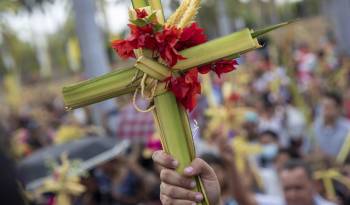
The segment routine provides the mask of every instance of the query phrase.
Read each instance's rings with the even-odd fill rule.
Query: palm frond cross
[[[142,112],[153,112],[155,124],[160,134],[163,149],[180,162],[177,171],[181,173],[191,162],[195,157],[195,150],[190,126],[186,109],[191,111],[196,103],[196,95],[201,93],[201,89],[198,80],[198,72],[203,74],[213,70],[219,75],[234,70],[235,66],[235,58],[246,52],[260,48],[257,37],[289,23],[278,24],[255,32],[247,28],[223,37],[207,42],[202,30],[193,21],[200,5],[200,0],[183,0],[180,6],[166,22],[164,18],[161,0],[131,0],[133,7],[129,12],[130,20],[131,36],[126,40],[120,40],[113,42],[113,47],[121,57],[133,57],[137,60],[133,67],[120,69],[96,78],[64,87],[63,92],[66,108],[69,110],[82,107],[127,94],[134,94],[133,101],[136,109]],[[145,111],[136,106],[136,96],[139,94],[150,101],[150,106]],[[203,193],[205,200],[200,204],[209,205],[201,180],[197,176],[196,180],[197,184],[196,190]]]

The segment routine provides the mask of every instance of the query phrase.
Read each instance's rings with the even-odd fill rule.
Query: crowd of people
[[[132,145],[125,154],[121,155],[90,170],[88,176],[81,176],[81,182],[87,189],[80,197],[74,197],[74,204],[81,205],[114,204],[118,205],[141,204],[151,205],[162,204],[190,204],[204,200],[204,195],[192,191],[193,183],[188,176],[200,175],[206,188],[207,196],[212,205],[220,204],[231,205],[318,205],[349,204],[350,194],[348,157],[350,146],[350,86],[349,81],[350,59],[339,54],[335,42],[329,40],[312,49],[307,43],[295,45],[287,62],[279,60],[285,51],[279,50],[277,58],[271,53],[273,43],[261,50],[252,52],[239,58],[240,66],[236,72],[221,79],[213,77],[209,87],[199,99],[198,106],[190,115],[198,158],[184,172],[185,178],[174,171],[177,160],[160,151],[161,147],[156,131],[153,127],[151,113],[139,113],[133,109],[130,99],[118,102],[118,109],[103,114],[99,125],[94,124],[93,110],[86,108],[70,112],[66,112],[60,99],[59,90],[49,91],[41,83],[30,92],[36,97],[28,97],[20,108],[10,105],[5,105],[0,108],[0,118],[1,150],[18,162],[45,147],[61,144],[84,137],[105,136],[131,140]],[[333,169],[338,175],[333,177],[330,185],[325,184],[322,174]]]

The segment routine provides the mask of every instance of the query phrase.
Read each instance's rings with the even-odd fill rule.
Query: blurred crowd
[[[337,53],[337,43],[327,38],[315,48],[305,43],[291,45],[290,52],[267,42],[264,49],[246,54],[239,59],[241,65],[237,71],[220,79],[212,76],[211,81],[202,80],[206,85],[197,107],[190,115],[197,154],[213,167],[219,179],[222,192],[222,198],[227,205],[242,204],[272,205],[276,204],[299,205],[311,205],[310,201],[314,201],[317,205],[350,204],[350,170],[348,158],[350,147],[350,86],[349,81],[350,59]],[[56,85],[51,90],[44,82],[23,91],[25,96],[24,103],[17,105],[0,105],[0,118],[1,150],[19,162],[42,148],[64,143],[84,137],[95,137],[100,136],[131,140],[132,144],[126,153],[89,171],[89,175],[81,177],[81,182],[87,189],[85,193],[74,199],[74,204],[81,205],[114,204],[118,205],[141,204],[159,204],[160,168],[151,160],[152,152],[162,148],[153,125],[151,113],[139,113],[133,109],[129,96],[118,99],[118,108],[102,114],[97,125],[93,107],[66,112]],[[330,180],[331,187],[323,182],[329,169],[338,173]],[[223,138],[232,150],[228,153],[219,148]],[[143,101],[139,99],[138,104],[143,105]]]

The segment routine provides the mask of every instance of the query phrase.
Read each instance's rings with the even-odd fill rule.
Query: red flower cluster
[[[168,28],[164,28],[163,32],[158,32],[156,35],[156,39],[158,47],[158,51],[160,55],[161,58],[166,62],[168,66],[172,67],[176,64],[178,60],[182,60],[186,58],[182,57],[175,48],[178,42],[181,35],[181,30],[174,27],[170,27]]]
[[[175,49],[179,51],[204,43],[207,41],[207,38],[205,34],[204,35],[204,31],[202,28],[198,27],[198,24],[194,23],[191,24],[191,25],[183,29],[181,34],[180,38],[175,46]]]
[[[206,74],[211,71],[214,71],[217,75],[220,78],[222,74],[230,72],[236,69],[238,64],[236,60],[225,60],[223,59],[212,63],[201,66],[198,69],[201,74]]]
[[[116,40],[112,42],[113,49],[123,58],[135,58],[133,50],[138,48],[149,49],[153,51],[153,56],[156,60],[159,57],[163,59],[169,67],[173,67],[180,60],[186,59],[178,53],[179,51],[201,44],[207,41],[207,38],[202,28],[200,28],[195,22],[183,29],[179,29],[175,27],[164,27],[154,20],[154,15],[148,15],[146,11],[141,9],[136,9],[137,20],[133,21],[134,24],[128,24],[132,34],[125,40]],[[175,95],[177,99],[184,107],[190,111],[196,106],[197,103],[196,96],[201,93],[201,86],[198,79],[198,73],[205,74],[213,70],[219,77],[224,73],[230,72],[235,69],[237,64],[236,60],[220,60],[212,63],[194,68],[185,74],[178,77],[172,77],[167,79],[169,88]]]
[[[128,25],[131,31],[131,35],[125,40],[116,40],[112,42],[112,47],[119,55],[121,57],[125,59],[130,58],[130,57],[135,58],[134,52],[134,49],[143,48],[149,49],[153,50],[156,49],[157,45],[155,38],[153,26],[151,24],[147,24],[144,26],[140,27],[133,24]]]
[[[172,67],[180,60],[186,59],[178,53],[178,51],[206,42],[207,39],[201,28],[195,23],[191,24],[190,26],[183,29],[179,29],[175,27],[165,27],[158,29],[161,25],[151,19],[148,19],[146,10],[136,9],[137,19],[136,21],[139,25],[132,24],[128,24],[132,34],[125,40],[116,40],[112,42],[112,48],[123,58],[134,58],[135,56],[133,52],[134,49],[143,48],[153,50],[155,57],[161,57],[166,62],[169,67]]]
[[[177,78],[173,78],[169,81],[170,89],[175,95],[177,99],[184,107],[190,111],[196,106],[197,102],[196,98],[197,94],[201,94],[201,86],[198,79],[198,72],[202,74],[206,74],[210,71],[214,71],[218,76],[220,78],[223,73],[227,73],[232,71],[236,69],[238,64],[236,60],[221,60],[202,66],[195,68],[183,75]]]
[[[176,98],[184,107],[190,111],[192,111],[195,106],[196,106],[197,102],[197,95],[202,93],[201,92],[201,86],[198,80],[198,72],[197,68],[194,68],[182,76],[177,78],[173,78],[169,79],[169,87],[170,89],[174,94]]]

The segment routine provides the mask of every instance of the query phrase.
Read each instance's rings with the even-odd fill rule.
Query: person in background
[[[4,147],[0,146],[0,168],[1,166],[0,182],[1,186],[0,187],[0,204],[17,205],[25,205],[26,203],[18,182],[17,179],[14,162],[11,159],[8,152]],[[0,120],[0,139],[4,139],[7,137],[8,133],[6,128]]]
[[[268,168],[261,168],[259,171],[264,187],[264,193],[269,196],[273,196],[283,201],[284,197],[282,188],[279,174],[283,168],[285,163],[292,159],[297,159],[301,157],[296,155],[293,152],[293,150],[285,148],[280,148],[274,160],[273,166],[272,166]]]
[[[246,133],[246,134],[248,141],[253,142],[257,140],[258,138],[258,129],[259,117],[255,112],[249,111],[244,115],[244,117],[243,128]]]
[[[264,193],[270,196],[274,196],[278,198],[283,199],[283,193],[281,185],[279,176],[278,174],[283,167],[284,164],[291,159],[291,155],[289,150],[285,149],[279,149],[278,152],[274,158],[273,163],[270,167],[261,167],[259,170],[259,174],[263,183]]]
[[[272,166],[275,158],[278,153],[279,147],[280,149],[279,141],[279,137],[276,132],[275,132],[271,130],[268,130],[261,132],[259,136],[259,142],[262,146],[263,150],[259,158],[261,168],[262,167],[266,167],[264,168],[270,167]]]
[[[114,168],[116,169],[112,181],[111,191],[113,199],[118,203],[116,204],[125,205],[139,204],[144,197],[145,189],[145,185],[143,182],[143,178],[147,177],[140,166],[139,167],[138,161],[140,154],[141,149],[140,144],[132,144],[134,145],[130,148],[130,152],[128,156],[124,156],[120,157],[118,165],[114,164]]]
[[[96,205],[101,204],[103,203],[102,198],[102,196],[100,190],[98,189],[98,185],[96,180],[97,179],[93,177],[93,172],[91,171],[90,170],[88,175],[81,178],[81,184],[83,184],[85,186],[86,190],[83,194],[76,199],[73,204],[76,205]]]
[[[154,152],[153,158],[156,163],[164,167],[161,173],[161,192],[160,196],[161,200],[164,205],[191,205],[203,201],[203,194],[193,191],[194,186],[195,186],[191,177],[200,176],[203,182],[210,204],[215,205],[222,205],[220,186],[219,181],[212,167],[203,160],[198,158],[193,161],[190,166],[184,169],[184,174],[181,175],[175,171],[176,167],[178,166],[178,162],[169,155],[162,151]],[[296,160],[292,160],[287,162],[283,167],[280,173],[281,182],[285,199],[285,205],[335,205],[318,195],[313,186],[312,172],[305,162]],[[262,200],[255,196],[255,201],[251,201],[250,193],[242,186],[240,177],[234,177],[234,172],[227,172],[232,174],[227,176],[227,179],[236,180],[235,183],[238,183],[240,187],[237,190],[246,202],[241,202],[236,198],[238,204],[246,205],[257,204],[278,204],[282,205],[284,203],[279,201],[261,202]]]
[[[237,204],[236,200],[232,197],[232,188],[233,190],[232,184],[229,180],[225,180],[227,171],[228,165],[229,164],[225,163],[224,159],[217,155],[211,153],[208,153],[201,155],[201,158],[212,167],[218,179],[220,186],[221,194],[221,198],[224,204],[225,205],[237,205]]]
[[[296,51],[294,55],[294,58],[296,65],[298,73],[298,77],[301,84],[304,88],[308,86],[308,84],[312,78],[312,74],[315,70],[317,63],[317,56],[313,53],[311,49],[307,43],[302,43]]]
[[[292,147],[287,148],[283,148],[279,141],[279,137],[274,131],[268,130],[261,133],[259,139],[261,145],[262,145],[263,149],[262,153],[260,157],[260,167],[259,172],[264,184],[264,190],[266,194],[280,198],[283,198],[283,195],[280,180],[278,174],[282,167],[285,162],[292,158],[300,158],[300,155],[291,148]]]
[[[258,130],[261,132],[268,130],[274,131],[280,138],[284,130],[283,129],[283,115],[279,111],[277,108],[277,105],[273,98],[271,94],[267,92],[268,93],[264,93],[261,97],[261,102],[258,102],[258,106],[259,121]],[[283,139],[279,139],[280,143]]]
[[[314,189],[313,183],[312,172],[310,168],[304,161],[296,160],[291,160],[286,163],[280,173],[281,182],[285,198],[286,204],[289,205],[335,205],[335,204],[325,200],[319,195],[318,195]]]
[[[321,111],[318,117],[314,123],[314,133],[316,148],[317,149],[327,156],[336,157],[339,153],[347,137],[349,137],[350,131],[350,125],[349,121],[342,117],[342,99],[340,95],[334,92],[328,92],[324,94],[321,104]]]
[[[230,147],[224,137],[220,139],[218,146],[220,151],[220,155],[224,162],[226,166],[225,170],[226,170],[224,178],[229,179],[228,182],[231,188],[231,193],[228,195],[231,196],[231,200],[225,201],[223,197],[224,204],[234,204],[235,201],[239,205],[282,205],[282,199],[275,196],[269,195],[262,193],[251,191],[249,180],[252,180],[253,175],[250,175],[254,173],[248,173],[252,171],[244,172],[243,174],[239,172],[236,165],[236,161],[234,159],[236,154],[231,146]]]
[[[294,101],[295,96],[289,95],[291,96],[286,97],[285,102],[283,102],[280,106],[281,111],[283,114],[283,127],[284,133],[283,133],[285,137],[281,143],[283,147],[289,147],[293,148],[296,152],[300,152],[301,154],[301,147],[305,140],[305,131],[307,126],[307,122],[305,117],[305,113],[303,113],[301,108],[295,105]]]

